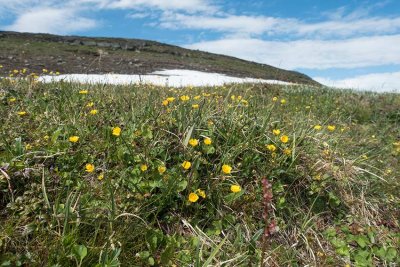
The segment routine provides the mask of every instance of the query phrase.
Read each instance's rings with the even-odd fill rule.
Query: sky
[[[222,54],[302,72],[327,85],[382,91],[400,90],[400,0],[373,1],[369,0],[271,0],[260,1],[254,0],[73,0],[0,0],[0,30],[5,30],[74,35],[134,38],[146,39]]]

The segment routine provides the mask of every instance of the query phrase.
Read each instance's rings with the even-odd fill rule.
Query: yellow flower
[[[50,136],[46,135],[42,138],[47,141],[49,138],[49,137]]]
[[[280,139],[282,143],[287,143],[289,141],[289,137],[285,135],[283,135],[283,137],[282,135]]]
[[[222,167],[222,172],[226,174],[230,174],[232,169],[232,167],[226,164],[225,163]]]
[[[214,125],[214,122],[211,120],[210,120],[207,122],[208,126]]]
[[[202,96],[198,95],[193,98],[193,99],[197,100],[201,98],[200,97]]]
[[[158,169],[159,174],[163,174],[166,170],[166,167],[162,165],[163,166],[159,166]]]
[[[88,107],[93,107],[94,106],[94,102],[90,102],[85,106]]]
[[[199,107],[199,105],[197,104],[193,104],[192,107],[194,109],[198,109]]]
[[[188,161],[184,161],[181,166],[186,170],[187,170],[191,167],[191,163]]]
[[[169,103],[169,101],[167,100],[163,100],[162,103],[163,106],[167,106]]]
[[[20,111],[16,113],[19,114],[17,115],[23,116],[27,114],[28,113],[24,111]]]
[[[269,144],[265,147],[270,151],[272,152],[276,151],[277,148],[276,147],[274,144]]]
[[[212,142],[211,138],[207,137],[206,137],[203,142],[204,142],[205,145],[211,145],[212,143]]]
[[[98,110],[96,109],[92,109],[90,112],[91,115],[96,115],[98,112]]]
[[[285,104],[286,102],[285,98],[284,100],[283,98],[280,102],[281,104]]]
[[[231,100],[235,100],[236,98],[235,94],[234,96],[233,94],[231,97]]]
[[[91,173],[95,170],[95,166],[93,164],[89,163],[88,162],[85,166],[85,168],[86,172]]]
[[[13,72],[14,74],[18,74],[20,72],[18,70],[14,69]]]
[[[272,131],[275,136],[278,136],[279,135],[281,131],[279,129],[275,129]]]
[[[329,131],[334,131],[336,127],[333,125],[328,125],[327,128]]]
[[[121,132],[121,128],[119,127],[113,127],[112,130],[112,135],[116,136],[120,136]]]
[[[25,147],[26,150],[31,150],[32,149],[32,145],[30,144],[26,144]]]
[[[205,97],[208,97],[212,94],[207,93],[203,93],[204,98]]]
[[[79,138],[79,136],[70,136],[69,139],[70,142],[74,143],[78,142]]]
[[[239,95],[237,98],[238,101],[242,100],[242,96]]]
[[[283,153],[286,155],[290,156],[292,152],[291,149],[284,149]]]
[[[8,102],[9,101],[11,103],[16,101],[16,98],[12,97],[14,98],[9,98]]]
[[[193,147],[197,146],[199,142],[197,139],[190,139],[189,142],[189,144]]]
[[[304,108],[309,109],[311,108],[311,106],[307,106]]]
[[[176,99],[173,97],[168,97],[166,100],[171,103],[172,102]]]
[[[184,95],[180,97],[181,101],[187,101],[191,98],[187,95]]]
[[[100,181],[104,179],[104,174],[102,173],[96,178]]]
[[[142,164],[140,167],[141,171],[144,172],[148,170],[148,166],[146,164]]]
[[[195,193],[196,193],[204,199],[205,197],[206,199],[206,195],[205,191],[201,190],[202,189],[197,189]]]
[[[193,203],[197,202],[199,198],[199,196],[195,193],[190,193],[188,197],[188,200]]]
[[[88,90],[81,90],[80,89],[79,94],[88,94]]]
[[[315,125],[314,128],[315,130],[319,130],[323,128],[322,127],[321,125]]]
[[[232,191],[230,192],[237,193],[241,191],[241,186],[239,185],[231,185],[230,190]]]

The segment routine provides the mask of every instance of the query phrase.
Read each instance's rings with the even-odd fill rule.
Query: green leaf
[[[395,248],[393,247],[389,247],[387,250],[386,255],[385,257],[387,261],[393,261],[397,256],[397,252]]]
[[[87,248],[83,245],[74,245],[72,251],[73,253],[76,257],[78,259],[81,261],[87,256]]]
[[[155,261],[153,257],[149,257],[148,259],[148,263],[150,266],[154,266],[155,265]]]
[[[357,243],[361,248],[365,248],[369,242],[368,238],[365,236],[356,236],[355,240]]]
[[[177,186],[177,192],[181,192],[181,191],[185,190],[188,184],[189,183],[185,180],[181,181],[180,181]]]
[[[340,247],[336,249],[336,253],[337,253],[342,256],[350,256],[350,252],[348,247],[347,246],[344,246]]]

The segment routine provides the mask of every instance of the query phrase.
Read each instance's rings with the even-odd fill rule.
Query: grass
[[[0,81],[0,197],[0,263],[4,266],[196,266],[385,266],[399,265],[399,207],[400,95],[367,93],[311,88],[306,86],[284,87],[269,85],[235,85],[220,87],[171,89],[145,85],[120,86],[59,83],[45,84],[5,80]],[[266,207],[262,181],[265,177],[272,185],[273,197],[267,220],[263,219]],[[272,220],[277,223],[267,238],[262,238],[264,229]],[[184,102],[181,96],[189,96]]]

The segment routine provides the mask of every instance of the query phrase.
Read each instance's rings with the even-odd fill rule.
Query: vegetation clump
[[[400,96],[393,94],[360,93],[303,86],[284,87],[273,85],[234,85],[215,87],[174,89],[141,84],[128,86],[86,85],[63,83],[42,84],[33,81],[3,79],[0,84],[0,263],[4,266],[221,266],[357,266],[394,266],[399,263],[400,171],[399,165],[400,149]]]

